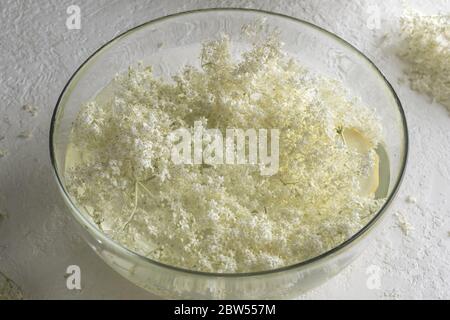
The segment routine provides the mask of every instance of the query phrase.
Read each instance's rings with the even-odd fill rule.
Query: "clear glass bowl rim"
[[[409,143],[407,123],[405,113],[400,100],[392,86],[384,75],[370,59],[350,43],[335,34],[312,23],[286,15],[257,9],[237,8],[209,8],[181,12],[160,17],[146,22],[130,29],[115,37],[104,44],[93,53],[77,68],[64,87],[58,99],[52,115],[50,128],[49,141],[49,146],[51,162],[54,174],[59,188],[65,199],[73,208],[72,212],[78,222],[82,223],[86,227],[93,231],[102,241],[107,242],[115,249],[133,258],[142,260],[145,262],[175,271],[194,275],[212,277],[243,277],[258,276],[291,271],[297,269],[302,269],[321,261],[338,253],[348,247],[357,240],[367,233],[385,213],[395,197],[403,179],[405,172],[409,151]],[[79,211],[66,190],[58,173],[58,170],[54,147],[54,136],[58,112],[63,98],[73,80],[88,62],[89,62],[101,52],[109,47],[118,40],[140,29],[157,23],[165,20],[199,13],[232,12],[234,11],[269,15],[284,19],[287,19],[314,29],[329,36],[356,53],[372,67],[376,75],[380,77],[386,85],[389,91],[394,97],[401,119],[403,131],[404,151],[402,155],[400,173],[391,192],[383,205],[374,216],[367,224],[351,237],[339,245],[317,256],[301,262],[279,268],[254,272],[232,273],[225,273],[205,272],[187,269],[162,263],[139,254],[126,248],[119,243],[113,240],[100,231],[92,222]]]

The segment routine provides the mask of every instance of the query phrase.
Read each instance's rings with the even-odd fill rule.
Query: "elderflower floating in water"
[[[378,185],[378,157],[376,149],[380,142],[381,126],[373,112],[348,94],[336,81],[315,76],[281,51],[281,43],[273,36],[262,42],[258,42],[237,61],[230,56],[230,40],[225,36],[218,40],[205,43],[200,53],[201,69],[187,66],[169,82],[154,78],[151,67],[130,68],[128,73],[118,76],[108,88],[109,93],[86,104],[82,109],[74,125],[66,161],[66,179],[69,192],[104,233],[131,250],[163,263],[188,269],[212,272],[245,272],[265,270],[286,266],[309,259],[335,247],[356,233],[368,222],[384,200],[374,198]],[[182,165],[171,162],[171,151],[177,142],[171,134],[178,128],[192,128],[199,120],[205,128],[215,128],[223,132],[230,128],[279,130],[279,165],[276,172],[270,175],[261,175],[259,164]]]

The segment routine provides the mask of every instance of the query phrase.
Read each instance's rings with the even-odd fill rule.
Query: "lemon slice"
[[[344,129],[342,134],[348,147],[362,154],[368,154],[373,147],[369,140],[358,131],[355,129],[352,128],[348,129]],[[379,184],[379,157],[377,153],[375,156],[374,163],[372,168],[372,172],[367,176],[360,179],[360,192],[359,192],[361,196],[373,196],[378,188]]]

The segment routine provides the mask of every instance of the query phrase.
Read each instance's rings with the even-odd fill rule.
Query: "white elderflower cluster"
[[[446,107],[450,112],[450,16],[423,16],[412,14],[405,17],[401,20],[402,31],[404,39],[400,54],[401,58],[408,64],[407,72],[413,89],[428,95]]]
[[[231,58],[229,39],[225,37],[205,43],[201,52],[201,69],[187,66],[168,83],[154,78],[150,67],[130,68],[128,73],[117,77],[111,85],[109,97],[91,101],[83,107],[73,128],[71,144],[67,157],[66,179],[69,192],[104,233],[133,251],[164,263],[189,269],[212,272],[245,272],[271,269],[293,264],[318,255],[340,244],[362,228],[378,209],[383,199],[373,199],[378,183],[378,157],[375,150],[380,142],[381,126],[373,112],[355,99],[350,99],[340,83],[315,76],[284,54],[275,36],[256,44],[237,62]],[[174,164],[171,160],[171,150],[177,142],[171,133],[178,128],[193,128],[196,121],[201,121],[203,127],[220,129],[223,133],[228,128],[279,129],[279,170],[271,176],[262,176],[257,164],[238,165]]]

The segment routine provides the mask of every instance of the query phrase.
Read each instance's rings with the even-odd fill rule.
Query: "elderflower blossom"
[[[189,269],[211,272],[244,272],[266,270],[290,265],[311,258],[335,247],[353,235],[367,223],[384,200],[374,198],[374,192],[361,192],[361,182],[374,173],[377,156],[375,149],[380,142],[381,124],[373,112],[356,99],[349,99],[342,85],[332,80],[314,76],[297,62],[287,57],[276,37],[254,44],[253,48],[243,54],[241,62],[235,62],[230,55],[230,42],[227,37],[205,43],[200,55],[202,69],[186,66],[174,79],[174,84],[154,78],[150,67],[131,68],[113,81],[113,91],[108,99],[94,99],[83,107],[73,127],[70,153],[67,158],[66,179],[69,192],[104,233],[131,250],[163,263]],[[195,121],[201,121],[204,127],[221,129],[232,128],[280,129],[279,171],[271,176],[261,176],[257,165],[174,165],[170,159],[171,149],[176,142],[172,133],[177,127],[193,128]],[[347,144],[343,133],[346,129],[358,131],[367,140],[368,152],[362,152]]]
[[[427,94],[450,110],[450,16],[422,16],[415,14],[411,14],[401,19],[403,39],[403,44],[400,51],[400,56],[408,65],[406,72],[409,77],[412,89]]]

